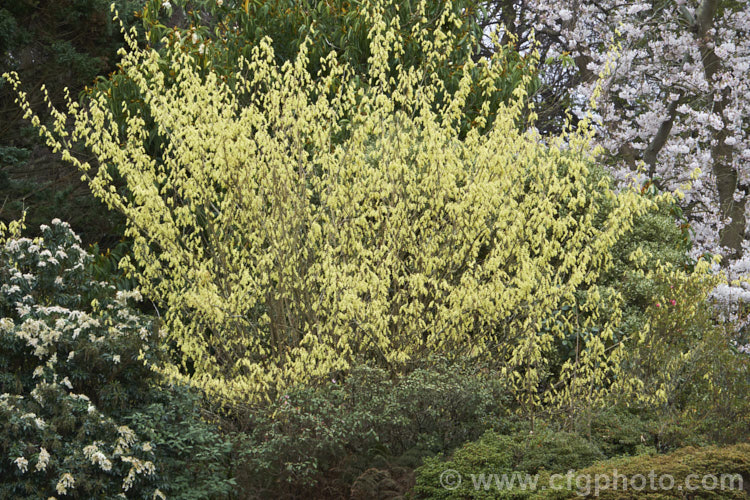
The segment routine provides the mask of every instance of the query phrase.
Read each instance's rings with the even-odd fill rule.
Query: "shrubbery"
[[[158,386],[150,387],[150,400],[148,404],[135,408],[122,419],[143,439],[154,443],[154,461],[157,465],[156,480],[160,490],[169,498],[192,500],[235,498],[238,494],[234,474],[237,464],[232,436],[220,430],[215,417],[208,420],[204,414],[202,402],[192,389],[186,387]]]
[[[204,405],[192,389],[166,385],[146,364],[163,362],[165,345],[152,319],[130,306],[127,300],[139,298],[137,292],[124,292],[93,277],[99,271],[66,224],[55,221],[42,229],[39,239],[22,238],[14,229],[0,247],[2,329],[0,385],[1,493],[22,499],[66,491],[79,497],[115,495],[127,487],[128,496],[152,496],[155,491],[173,498],[224,498],[234,495],[293,497],[321,494],[367,498],[374,491],[386,497],[404,495],[417,481],[412,493],[424,499],[476,494],[468,490],[449,491],[439,485],[439,473],[448,468],[468,474],[486,471],[563,472],[609,457],[621,457],[723,440],[741,440],[747,437],[746,359],[722,342],[722,325],[712,324],[710,304],[688,323],[669,299],[700,302],[702,291],[687,282],[653,279],[649,293],[666,306],[644,308],[651,317],[653,341],[663,343],[659,356],[647,358],[661,366],[692,352],[693,365],[672,388],[668,407],[636,410],[617,407],[580,413],[581,420],[560,423],[574,432],[554,431],[539,418],[534,430],[515,414],[516,402],[507,392],[507,382],[487,368],[470,361],[464,366],[436,357],[427,358],[405,375],[394,375],[378,367],[363,365],[318,386],[293,386],[272,403],[235,411],[222,430],[202,418]],[[521,499],[532,491],[508,491]],[[440,457],[457,449],[447,462]]]
[[[654,500],[685,499],[747,499],[750,495],[750,444],[745,443],[726,447],[712,446],[700,448],[686,447],[672,453],[661,455],[643,455],[600,462],[593,466],[578,470],[576,475],[594,478],[598,475],[613,477],[615,469],[619,475],[627,476],[628,488],[623,487],[622,478],[617,488],[599,489],[597,497],[604,500],[623,500],[635,498]],[[544,499],[572,499],[581,497],[581,490],[548,491],[543,494],[539,493],[533,498]],[[670,484],[670,480],[664,479],[662,483],[658,482],[661,476],[671,475],[674,487],[669,490],[660,486]],[[638,491],[634,491],[632,484],[646,485]],[[643,484],[638,477],[633,484],[633,477],[639,475],[646,478]],[[655,475],[654,486],[652,490],[650,475]],[[690,492],[685,488],[696,488]]]
[[[598,447],[607,458],[622,456],[636,455],[655,450],[658,441],[655,420],[653,412],[622,407],[614,407],[593,413],[585,426],[578,426],[578,431]]]
[[[653,451],[606,460],[597,446],[576,434],[543,430],[537,433],[520,432],[505,436],[490,431],[477,441],[468,443],[456,451],[450,459],[430,458],[417,470],[416,485],[413,490],[414,498],[437,499],[563,499],[594,495],[598,498],[614,500],[619,499],[646,498],[660,500],[685,498],[686,487],[694,488],[686,498],[748,498],[750,494],[750,443],[729,446],[685,447],[668,454],[657,454]],[[493,479],[504,474],[507,482],[501,483]],[[617,488],[612,481],[616,473],[620,478]],[[551,483],[553,473],[561,475]],[[446,479],[445,470],[453,474]],[[483,475],[489,480],[476,480]]]
[[[384,2],[360,12],[370,29],[367,77],[335,58],[309,62],[310,44],[303,44],[298,57],[281,66],[269,40],[260,41],[233,79],[211,69],[198,30],[166,40],[163,52],[141,49],[131,37],[120,71],[138,98],[116,107],[104,86],[83,105],[68,101],[68,115],[51,110],[52,126],[44,127],[20,94],[21,105],[51,146],[82,171],[95,195],[125,216],[133,247],[125,247],[117,285],[129,289],[134,279],[163,318],[165,328],[127,302],[140,294],[113,286],[114,259],[88,256],[66,224],[56,220],[36,239],[21,238],[15,227],[0,249],[0,368],[0,493],[23,498],[66,493],[83,497],[135,496],[191,498],[403,495],[410,487],[421,498],[493,497],[467,483],[452,492],[440,484],[442,471],[564,473],[570,469],[595,470],[605,458],[635,470],[659,462],[671,467],[689,451],[698,470],[719,462],[744,472],[746,447],[691,450],[654,458],[650,454],[693,444],[744,440],[750,427],[750,359],[732,347],[730,325],[720,323],[706,296],[723,278],[705,261],[688,260],[689,232],[678,224],[673,195],[633,186],[618,190],[595,163],[588,120],[556,137],[542,137],[532,128],[534,111],[525,94],[534,75],[514,76],[512,99],[495,86],[515,57],[454,65],[462,18],[448,7],[433,25],[417,15],[408,35],[391,22]],[[408,47],[423,47],[417,66],[392,66]],[[435,68],[448,69],[454,84],[448,90]],[[87,146],[98,161],[86,163],[77,146]],[[533,497],[531,490],[497,493],[513,497]],[[18,91],[18,76],[4,75]]]
[[[360,485],[380,476],[379,484],[387,479],[395,481],[402,494],[411,483],[411,470],[420,464],[423,458],[455,447],[478,436],[487,428],[510,425],[508,399],[495,379],[472,372],[459,372],[436,359],[435,365],[429,369],[419,369],[402,378],[393,378],[381,369],[363,366],[356,369],[347,378],[330,382],[321,387],[293,389],[272,404],[254,413],[250,422],[251,430],[239,445],[239,482],[244,491],[263,497],[277,497],[326,490],[334,496],[347,496],[353,483]]]
[[[536,474],[542,471],[553,473],[564,473],[571,469],[582,468],[604,458],[603,452],[590,442],[576,434],[545,429],[541,429],[534,432],[528,430],[520,431],[510,434],[486,433],[478,441],[467,443],[455,452],[449,460],[444,460],[440,457],[428,458],[422,466],[416,470],[416,485],[413,491],[417,498],[432,499],[442,498],[449,499],[480,498],[526,498],[534,492],[511,489],[499,492],[493,488],[489,493],[482,488],[477,489],[469,478],[474,474],[510,474],[517,472]],[[446,488],[443,475],[446,470],[456,471],[462,477],[466,478],[456,489]]]
[[[231,489],[227,465],[228,446],[213,428],[200,421],[196,400],[185,391],[161,385],[147,364],[161,357],[160,337],[152,319],[132,308],[127,301],[139,298],[137,292],[117,292],[113,286],[94,280],[89,272],[92,257],[79,246],[80,241],[65,223],[55,220],[51,226],[42,226],[39,239],[21,238],[17,229],[2,236],[0,251],[0,311],[4,317],[0,322],[0,497],[36,498],[67,494],[79,498],[112,497],[124,492],[130,497],[160,497],[166,492],[199,492],[195,498],[208,496],[201,493],[229,493]]]

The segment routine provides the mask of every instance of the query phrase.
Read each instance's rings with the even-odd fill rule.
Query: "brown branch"
[[[667,108],[667,116],[660,126],[656,134],[644,152],[643,157],[643,161],[648,165],[649,175],[652,179],[655,177],[656,169],[656,163],[658,155],[666,143],[676,118],[677,108],[683,95],[680,95],[678,99],[671,101]]]

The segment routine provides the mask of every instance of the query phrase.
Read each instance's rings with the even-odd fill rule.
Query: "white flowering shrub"
[[[92,281],[88,271],[92,257],[79,246],[80,241],[66,223],[54,220],[51,226],[42,226],[41,237],[33,239],[19,237],[19,225],[10,229],[0,228],[0,371],[0,498],[46,498],[50,497],[103,498],[124,494],[128,497],[158,497],[162,494],[155,485],[154,445],[141,440],[123,421],[122,416],[127,409],[147,397],[151,370],[143,363],[154,356],[155,335],[146,317],[128,306],[128,298],[139,298],[136,292],[124,293],[103,282]]]

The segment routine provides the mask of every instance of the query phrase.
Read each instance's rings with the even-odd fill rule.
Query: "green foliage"
[[[556,432],[550,429],[542,429],[534,431],[520,431],[510,434],[499,434],[495,432],[487,432],[477,441],[466,443],[447,460],[440,457],[428,458],[422,466],[417,469],[416,484],[413,491],[415,498],[436,499],[497,498],[528,498],[533,492],[514,489],[504,491],[476,489],[470,478],[472,474],[511,474],[515,472],[535,474],[541,471],[552,473],[564,473],[571,469],[584,467],[604,458],[602,452],[593,444],[576,434],[564,432]],[[444,478],[443,473],[447,470],[457,471],[464,479],[457,489],[447,489],[441,482]]]
[[[645,444],[666,451],[689,445],[738,442],[750,437],[750,404],[746,396],[750,391],[750,357],[736,351],[732,343],[734,324],[719,320],[720,315],[710,299],[710,292],[720,280],[720,274],[699,276],[692,273],[697,263],[687,255],[691,247],[690,229],[674,199],[658,202],[658,209],[638,215],[628,236],[622,239],[612,248],[613,264],[599,279],[602,286],[621,295],[623,317],[614,339],[629,339],[625,373],[643,381],[648,392],[665,391],[666,403],[648,409],[648,419],[642,420],[635,413],[621,412],[616,417],[625,427],[636,426],[629,437],[622,436],[631,444],[617,452],[634,453],[634,437],[644,435]],[[643,196],[654,198],[660,194],[652,183],[648,182],[640,189]],[[579,429],[585,433],[594,431],[583,426]],[[623,405],[633,404],[624,397]]]
[[[131,407],[143,402],[148,392],[148,381],[153,377],[143,361],[154,360],[156,338],[149,321],[129,308],[127,301],[132,295],[118,293],[105,283],[91,280],[85,272],[90,256],[81,249],[79,240],[65,224],[55,219],[51,226],[42,227],[42,237],[34,240],[15,237],[5,240],[0,251],[0,310],[3,314],[0,345],[0,406],[2,429],[0,452],[0,487],[5,496],[39,498],[70,490],[81,497],[112,496],[124,491],[139,496],[154,493],[152,478],[154,470],[152,444],[138,439],[131,429],[123,425],[122,416]]]
[[[689,227],[682,218],[680,208],[673,199],[660,197],[661,193],[652,186],[641,188],[641,195],[655,202],[654,209],[636,215],[631,228],[626,235],[618,240],[611,249],[611,264],[598,279],[600,298],[600,307],[611,313],[618,311],[622,317],[613,336],[613,344],[633,337],[646,328],[650,319],[646,312],[650,307],[663,300],[663,278],[657,272],[666,266],[670,269],[692,271],[695,264],[688,255],[691,245]],[[602,165],[590,165],[587,189],[596,190],[599,182],[611,186],[613,181]],[[580,332],[571,331],[569,335],[560,341],[558,354],[565,360],[575,356],[575,341]],[[613,207],[606,202],[596,221],[597,227],[601,227]],[[695,300],[707,305],[705,296],[695,293]],[[633,253],[642,253],[643,258],[634,261]],[[594,329],[601,329],[603,324],[595,324]],[[581,290],[578,295],[582,298],[587,295]]]
[[[340,62],[349,65],[358,77],[358,82],[366,88],[372,56],[370,38],[374,28],[372,12],[376,8],[374,3],[361,0],[298,1],[284,0],[228,2],[174,0],[171,9],[164,9],[160,0],[149,0],[142,12],[142,19],[154,46],[166,35],[170,41],[184,40],[186,50],[198,52],[198,62],[203,69],[210,69],[231,79],[237,70],[236,61],[241,57],[251,60],[252,50],[266,36],[272,40],[275,57],[278,63],[293,62],[304,41],[308,45],[309,73],[316,77],[328,70],[321,61],[333,53]],[[444,84],[446,91],[442,97],[446,99],[456,91],[463,73],[461,69],[465,61],[476,54],[479,40],[484,36],[480,23],[485,15],[483,3],[475,0],[431,0],[424,2],[410,1],[386,4],[383,21],[403,39],[403,53],[389,61],[389,76],[396,76],[398,65],[403,69],[417,67],[426,63],[435,65],[429,68]],[[524,75],[535,71],[532,57],[521,56],[512,45],[496,47],[503,55],[504,70],[491,95],[474,92],[469,96],[465,107],[470,121],[478,116],[478,110],[484,102],[495,110],[500,102],[509,102],[516,87],[521,85]],[[452,43],[444,48],[446,59],[437,64],[425,57],[425,44],[418,31],[428,29],[427,43],[440,44],[440,33],[448,32]],[[165,26],[165,15],[172,15],[172,9],[188,19],[189,28]],[[447,27],[444,22],[449,14],[459,21]],[[479,70],[472,72],[476,84],[481,76]]]
[[[66,224],[54,219],[51,226],[42,226],[39,239],[22,238],[16,233],[0,237],[0,312],[4,318],[0,322],[0,495],[4,498],[44,498],[67,491],[74,498],[112,497],[124,492],[130,497],[143,498],[162,492],[181,498],[226,498],[233,489],[229,460],[230,445],[217,429],[200,418],[198,401],[185,389],[159,385],[159,379],[147,365],[161,357],[160,336],[151,319],[134,310],[127,301],[140,298],[136,292],[123,292],[91,275],[93,258],[80,247],[80,240]]]
[[[4,146],[0,148],[0,164],[7,166],[12,166],[14,167],[29,159],[30,152],[26,149],[9,146]],[[2,180],[3,184],[0,184],[0,187],[5,188],[7,185],[7,180]]]
[[[2,209],[0,220],[8,220],[17,217],[29,208],[29,224],[37,224],[28,230],[31,236],[36,236],[42,221],[48,221],[54,218],[64,218],[71,221],[71,226],[82,229],[81,233],[89,243],[98,240],[103,248],[116,245],[113,240],[121,237],[116,234],[116,229],[121,220],[117,213],[109,211],[91,195],[87,187],[72,179],[71,172],[60,165],[55,165],[56,158],[41,158],[29,163],[30,151],[24,148],[0,148],[0,205]],[[108,280],[117,276],[116,272],[113,276],[97,275],[97,278]],[[46,169],[59,169],[55,174]],[[2,154],[11,150],[13,156]],[[8,159],[7,163],[2,163],[4,159]]]
[[[374,30],[382,28],[373,24],[374,2],[339,0],[323,2],[301,2],[285,0],[228,2],[175,0],[166,8],[161,0],[147,0],[139,14],[151,45],[159,54],[159,72],[146,77],[158,79],[163,89],[179,86],[180,82],[171,60],[175,50],[192,55],[193,68],[205,78],[210,72],[234,88],[239,74],[251,80],[253,76],[238,60],[252,60],[254,50],[269,39],[277,64],[293,63],[304,42],[307,55],[307,70],[312,79],[321,79],[329,70],[323,60],[334,56],[338,62],[352,69],[351,83],[334,78],[335,87],[350,83],[365,90],[370,87],[370,39]],[[389,27],[402,38],[403,51],[387,61],[389,78],[400,72],[419,67],[439,83],[441,89],[434,105],[435,110],[446,104],[458,88],[464,73],[464,62],[475,55],[478,39],[484,35],[478,22],[483,15],[481,3],[474,0],[449,1],[432,0],[425,2],[403,2],[388,5],[382,14]],[[494,120],[498,107],[511,101],[515,90],[522,85],[532,92],[534,85],[523,78],[536,71],[532,55],[523,56],[511,44],[497,47],[498,54],[495,63],[504,66],[490,86],[478,66],[466,71],[472,75],[472,91],[465,97],[463,130],[479,126],[486,131]],[[143,146],[154,157],[161,157],[168,145],[150,116],[144,93],[120,65],[119,71],[98,78],[95,87],[86,91],[106,96],[121,134],[127,135],[127,117],[138,114],[145,118],[147,130]],[[426,43],[441,46],[445,59],[438,62],[427,57],[421,47]],[[114,167],[109,172],[121,187],[125,184]],[[350,123],[353,117],[348,113],[336,118],[343,124]],[[458,24],[445,23],[446,13],[460,19]],[[338,143],[349,133],[346,129],[332,139]],[[479,113],[484,104],[491,112]],[[446,31],[449,35],[448,45],[442,37]],[[524,120],[518,120],[518,126],[526,125]],[[248,97],[239,97],[245,105]]]
[[[25,72],[30,64],[34,65],[38,75],[37,80],[45,82],[50,90],[58,92],[66,85],[73,85],[72,91],[79,90],[112,65],[116,51],[122,44],[122,39],[109,14],[111,0],[62,0],[54,2],[18,2],[6,3],[0,10],[0,67]],[[131,20],[141,0],[114,0],[115,4],[123,19]]]
[[[12,12],[3,7],[4,8],[0,8],[0,53],[5,55],[8,48],[28,41],[29,37],[28,31],[21,30],[18,24],[18,21]]]
[[[722,278],[720,273],[695,274],[696,262],[687,255],[691,247],[690,230],[674,200],[662,198],[655,203],[656,209],[639,214],[627,236],[620,239],[612,248],[612,265],[599,278],[598,300],[605,317],[621,313],[622,318],[614,332],[610,347],[622,343],[627,346],[622,375],[642,382],[647,393],[663,395],[663,401],[657,405],[637,405],[627,396],[621,398],[620,404],[639,407],[651,416],[640,427],[647,445],[664,451],[691,444],[718,442],[735,442],[749,436],[750,407],[745,396],[750,389],[749,358],[736,350],[732,343],[733,324],[718,320],[719,314],[712,304],[710,293]],[[577,345],[603,326],[596,323],[587,330],[569,328],[568,335],[559,339],[554,357],[558,366],[576,356]],[[589,418],[600,413],[583,406],[567,414],[577,430],[587,435],[591,431]],[[648,182],[641,189],[642,196],[656,201],[661,194]],[[599,166],[589,171],[592,184],[609,177]],[[579,297],[586,297],[586,293],[578,290]],[[622,414],[624,418],[634,424],[632,418]],[[634,453],[631,437],[631,445],[627,453]]]
[[[623,407],[612,407],[595,413],[585,427],[578,432],[587,433],[588,439],[598,447],[607,458],[642,454],[653,450],[657,441],[654,418],[645,412]]]
[[[640,491],[634,492],[632,487],[623,488],[621,479],[618,488],[600,489],[596,498],[607,500],[622,500],[636,498],[643,498],[651,500],[685,499],[747,499],[750,491],[750,444],[744,443],[725,447],[712,446],[702,448],[686,447],[669,454],[659,455],[643,455],[605,461],[584,469],[578,470],[576,474],[595,478],[597,474],[613,477],[614,471],[627,477],[629,482],[636,475],[644,476],[646,487]],[[567,499],[580,498],[581,491],[567,489],[560,491],[549,491],[539,494],[538,498],[553,499]],[[662,489],[657,479],[664,475],[670,475],[674,480],[674,487],[670,489]],[[735,477],[734,489],[729,488],[730,482],[729,478],[722,479],[722,475],[740,475],[742,479],[739,483]],[[716,484],[709,478],[706,483],[708,488],[701,487],[703,478],[709,474],[718,480]],[[649,481],[650,474],[655,474],[656,481]],[[695,491],[687,491],[685,487],[695,487]],[[693,475],[689,483],[685,483],[689,475]],[[722,480],[727,487],[721,489]]]
[[[601,277],[602,284],[615,290],[623,296],[623,319],[621,325],[621,336],[628,336],[642,330],[647,322],[646,311],[661,300],[664,291],[663,284],[657,275],[646,275],[655,271],[665,264],[675,269],[693,269],[695,264],[688,255],[691,245],[689,226],[682,216],[682,212],[676,202],[672,200],[659,202],[657,209],[639,215],[635,220],[631,231],[627,238],[623,238],[612,248],[613,264]],[[639,248],[647,256],[643,265],[634,265],[631,255]],[[652,186],[647,185],[642,188],[642,195],[653,198],[659,195]],[[695,298],[705,303],[705,296],[701,299]]]
[[[90,272],[94,279],[102,281],[107,281],[114,285],[118,290],[131,290],[135,288],[136,284],[132,278],[128,278],[124,272],[118,267],[119,261],[127,255],[131,251],[131,246],[126,240],[122,239],[102,252],[98,243],[90,244],[88,252],[92,254],[93,258],[90,264]]]
[[[382,369],[359,367],[343,380],[332,381],[319,388],[299,388],[292,390],[270,405],[253,413],[247,438],[240,444],[238,480],[244,492],[263,498],[280,497],[293,494],[301,496],[326,489],[347,496],[351,484],[358,482],[360,488],[375,476],[389,478],[419,465],[423,457],[450,450],[467,440],[475,438],[488,428],[507,425],[507,398],[493,378],[449,368],[439,361],[431,369],[419,369],[402,378],[393,379]],[[374,468],[380,472],[367,471]]]
[[[707,337],[699,346],[702,356],[697,359],[689,352],[687,366],[681,369],[681,384],[675,388],[670,405],[658,414],[654,430],[656,444],[659,450],[666,451],[689,445],[704,445],[716,443],[737,443],[750,439],[750,402],[747,397],[750,392],[750,361],[747,355],[734,352],[725,346],[729,335]]]
[[[632,424],[641,429],[626,439],[632,444],[620,452],[633,453],[633,437],[643,434],[646,445],[666,451],[689,445],[738,442],[750,437],[750,404],[746,396],[750,391],[750,357],[737,351],[732,344],[734,325],[721,320],[710,298],[710,292],[720,280],[719,274],[701,276],[690,273],[697,264],[687,256],[690,246],[689,226],[685,223],[680,210],[674,203],[659,203],[659,209],[638,215],[629,237],[621,239],[613,249],[613,266],[601,277],[602,284],[621,294],[623,301],[623,320],[615,338],[630,339],[625,364],[625,373],[642,381],[647,392],[664,391],[664,404],[649,408],[646,421],[635,417],[636,413],[619,413],[618,417],[626,428]],[[646,184],[641,191],[646,197],[658,194],[653,186]],[[622,404],[632,406],[632,402],[623,397]],[[584,426],[579,429],[585,433],[593,431]]]
[[[154,444],[155,463],[158,464],[155,481],[159,489],[169,498],[186,500],[223,499],[233,498],[236,494],[236,482],[233,476],[233,445],[229,437],[219,431],[217,426],[203,417],[199,398],[189,388],[173,386],[153,389],[150,403],[135,409],[123,419],[138,435]]]
[[[654,273],[652,282],[653,302],[642,311],[650,327],[639,332],[640,340],[629,348],[627,360],[628,371],[644,382],[647,391],[664,391],[667,400],[658,410],[658,419],[663,420],[663,427],[656,432],[658,445],[662,450],[704,442],[736,442],[750,437],[750,403],[747,398],[750,388],[750,357],[736,350],[732,344],[734,325],[717,321],[718,313],[706,297],[717,283],[714,279],[702,280],[673,273]]]
[[[171,9],[165,9],[160,1],[149,0],[142,12],[145,25],[154,31],[152,41],[157,43],[168,29],[159,22],[159,18],[177,12],[186,16],[204,43],[209,46],[219,44],[229,46],[227,56],[250,56],[249,49],[267,35],[273,40],[276,56],[281,64],[294,59],[303,41],[308,37],[312,37],[311,58],[313,68],[320,69],[319,60],[333,51],[361,74],[367,74],[368,59],[371,55],[368,35],[373,26],[367,15],[374,4],[359,0],[350,1],[336,0],[326,2],[278,0],[218,3],[214,0],[200,0],[189,2],[178,0],[171,2]],[[476,21],[481,9],[479,1],[466,0],[450,3],[443,0],[426,1],[424,13],[418,10],[418,2],[402,2],[397,9],[391,7],[385,21],[391,23],[407,35],[419,21],[417,14],[424,16],[432,26],[436,26],[447,7],[462,20],[461,25],[454,27],[459,41],[456,50],[473,51],[470,38],[481,36],[480,28]],[[412,40],[403,61],[406,66],[422,58],[416,39]],[[469,55],[465,52],[458,57]]]

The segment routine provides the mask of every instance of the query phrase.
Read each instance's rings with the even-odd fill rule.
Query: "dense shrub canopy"
[[[662,488],[660,483],[651,482],[637,493],[637,497],[653,500],[685,499],[687,487],[693,490],[686,494],[699,499],[719,498],[724,499],[744,499],[748,497],[750,474],[750,444],[742,443],[726,447],[712,446],[700,448],[687,447],[671,453],[662,455],[642,455],[604,461],[578,471],[581,476],[591,478],[609,475],[614,478],[614,471],[629,478],[633,478],[639,475],[660,478],[668,475],[675,486],[671,488]],[[594,490],[593,485],[587,483],[585,489],[582,482],[559,491],[538,492],[530,497],[536,499],[565,499],[580,498],[583,492]],[[622,500],[633,498],[634,493],[633,488],[623,488],[621,479],[618,487],[614,482],[596,490],[596,497],[609,500]]]
[[[558,473],[585,467],[604,458],[601,451],[594,445],[579,435],[543,429],[535,433],[524,431],[507,434],[487,432],[479,440],[467,443],[457,450],[449,460],[444,460],[440,457],[429,458],[416,472],[417,476],[414,490],[415,498],[422,499],[460,499],[527,498],[532,494],[518,488],[510,487],[506,490],[499,488],[489,492],[483,488],[476,488],[469,478],[470,474],[480,474],[485,472],[493,474],[510,474],[514,472],[537,474],[541,472]],[[456,488],[446,487],[441,475],[445,470],[456,471],[467,478],[466,482],[461,481]]]
[[[367,358],[398,372],[430,353],[494,362],[523,410],[530,411],[543,402],[556,406],[599,403],[613,388],[627,398],[643,384],[620,373],[626,339],[613,335],[622,314],[619,294],[601,291],[596,280],[611,263],[611,248],[631,229],[634,219],[670,196],[648,197],[631,188],[613,192],[605,177],[591,183],[588,126],[543,140],[532,128],[522,133],[517,125],[527,105],[524,83],[515,88],[513,101],[494,110],[484,105],[473,129],[461,133],[467,95],[490,94],[505,67],[501,59],[463,62],[459,84],[448,100],[443,81],[432,71],[450,56],[453,36],[448,28],[462,21],[447,9],[436,26],[415,25],[410,35],[424,50],[424,64],[391,72],[391,62],[401,57],[404,41],[394,19],[386,24],[381,2],[368,15],[371,23],[368,85],[362,86],[349,66],[331,57],[319,63],[326,69],[317,80],[309,72],[306,44],[294,61],[278,65],[268,40],[261,41],[231,87],[214,73],[196,70],[195,55],[179,42],[169,45],[166,68],[160,55],[132,44],[122,63],[123,72],[139,86],[147,111],[127,111],[127,133],[122,134],[105,95],[95,95],[85,109],[71,102],[67,114],[57,113],[54,131],[41,127],[50,144],[82,170],[96,196],[125,214],[134,244],[133,257],[125,262],[147,295],[163,308],[169,331],[183,362],[164,370],[222,395],[255,401],[274,396],[291,383],[332,376]],[[575,355],[552,367],[556,341],[576,331]],[[79,161],[70,148],[80,141],[98,157],[100,168]],[[156,157],[147,153],[148,120],[166,144]],[[638,248],[629,256],[636,265],[645,266],[646,254]],[[113,166],[127,185],[122,193],[107,167]],[[660,388],[642,395],[656,401],[667,397]],[[67,119],[76,121],[71,134],[63,129]]]
[[[154,333],[148,320],[127,305],[130,294],[117,292],[106,283],[91,281],[86,269],[92,257],[79,247],[80,240],[66,224],[54,219],[51,226],[42,226],[42,236],[34,240],[0,232],[0,352],[0,496],[11,498],[45,498],[55,494],[81,495],[85,497],[113,496],[125,492],[140,495],[161,495],[155,485],[154,448],[150,442],[141,440],[122,418],[127,409],[137,405],[147,397],[149,380],[154,379],[144,360],[153,360]]]

